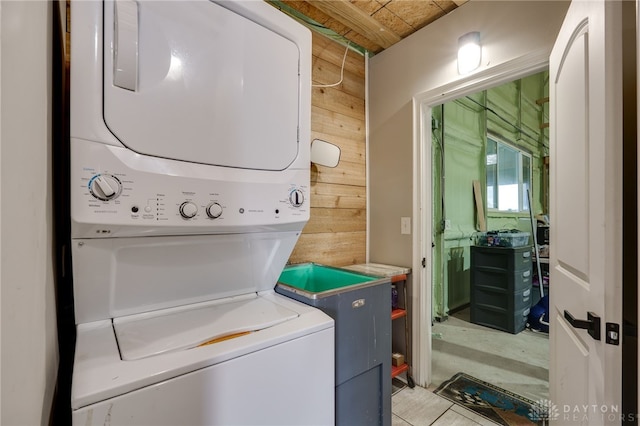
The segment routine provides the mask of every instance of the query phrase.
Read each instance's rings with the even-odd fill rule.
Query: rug
[[[505,426],[526,425],[542,425],[539,414],[539,408],[535,402],[511,392],[463,373],[457,373],[450,379],[439,386],[434,392],[439,395],[480,415],[494,422]]]

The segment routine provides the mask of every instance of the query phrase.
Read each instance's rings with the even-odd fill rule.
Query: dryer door
[[[259,24],[210,1],[144,1],[119,0],[104,2],[104,120],[111,132],[129,149],[142,154],[199,163],[240,168],[268,170],[283,170],[296,158],[298,150],[299,94],[299,49],[295,42],[267,28],[268,17]],[[259,9],[271,6],[246,2],[254,17],[266,16],[275,11]]]

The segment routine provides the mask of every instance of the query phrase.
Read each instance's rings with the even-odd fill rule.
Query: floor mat
[[[526,425],[542,425],[544,416],[540,415],[540,409],[534,401],[528,399],[463,373],[457,373],[450,379],[439,386],[434,392],[439,395],[480,415],[494,422],[505,426]]]

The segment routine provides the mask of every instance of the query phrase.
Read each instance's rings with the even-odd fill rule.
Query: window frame
[[[492,213],[515,214],[524,214],[529,212],[530,207],[526,192],[526,184],[528,183],[530,192],[532,191],[533,177],[533,155],[529,152],[519,147],[513,143],[495,135],[491,134],[487,134],[486,139],[484,160],[485,174],[485,188],[487,211]],[[495,173],[496,188],[499,188],[500,171],[499,162],[499,146],[501,145],[517,153],[518,184],[518,210],[501,210],[499,207],[500,203],[499,196],[500,191],[496,190],[493,194],[493,202],[496,207],[489,207],[490,203],[489,192],[489,176],[490,178],[488,159],[489,145],[491,142],[495,143],[496,166]],[[524,180],[525,172],[523,157],[529,159],[528,182]]]

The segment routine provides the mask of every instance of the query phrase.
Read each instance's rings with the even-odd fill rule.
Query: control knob
[[[295,207],[300,207],[304,202],[304,193],[299,189],[294,189],[296,190],[291,191],[289,195],[289,200],[291,204]]]
[[[192,202],[188,201],[184,201],[181,205],[180,204],[179,211],[182,217],[186,219],[190,219],[196,216],[198,210],[197,205]]]
[[[122,185],[118,178],[112,175],[104,174],[97,174],[89,181],[89,188],[91,195],[100,200],[107,201],[117,198],[120,194],[122,190]]]
[[[209,204],[206,209],[206,213],[209,218],[214,219],[219,218],[222,214],[223,211],[221,205],[218,203],[214,202],[210,204]]]

